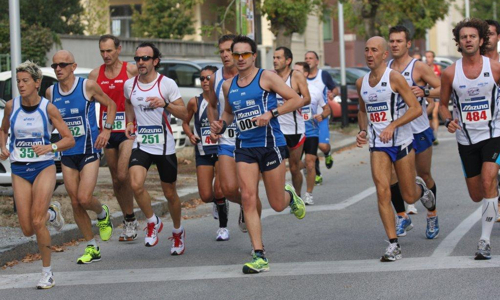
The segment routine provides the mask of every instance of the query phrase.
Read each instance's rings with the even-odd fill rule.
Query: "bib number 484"
[[[475,122],[488,119],[487,116],[486,111],[482,110],[484,111],[481,111],[467,112],[466,116],[466,120],[470,122]]]

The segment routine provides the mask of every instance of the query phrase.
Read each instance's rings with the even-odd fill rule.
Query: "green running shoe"
[[[315,180],[315,185],[322,185],[323,179],[321,175],[316,175]]]
[[[253,260],[251,262],[245,263],[242,270],[244,274],[254,274],[262,272],[266,272],[269,271],[269,264],[267,258],[263,258],[254,254],[253,256]]]
[[[290,202],[290,206],[291,210],[298,219],[302,219],[304,218],[306,213],[305,204],[301,198],[297,195],[294,188],[290,184],[286,184],[285,187],[285,191],[286,191],[290,192],[293,196]]]
[[[325,164],[327,168],[327,169],[331,169],[333,165],[334,162],[332,157],[330,153],[328,156],[325,156]]]
[[[106,212],[106,216],[104,219],[100,220],[98,218],[97,225],[99,227],[99,231],[100,235],[102,241],[106,241],[110,239],[112,235],[113,230],[113,226],[110,219],[110,214],[109,209],[107,205],[102,205],[103,208]]]
[[[78,257],[77,264],[89,264],[95,261],[100,261],[101,259],[100,250],[98,246],[97,249],[93,246],[92,245],[88,245],[85,250],[85,251],[84,255],[79,258]]]

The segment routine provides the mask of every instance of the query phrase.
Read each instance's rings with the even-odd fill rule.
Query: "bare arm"
[[[427,98],[423,100],[426,101],[427,101],[426,112],[427,115],[431,115],[433,111],[436,104],[435,103],[434,99],[432,98]]]
[[[62,138],[58,142],[54,143],[58,146],[58,151],[62,151],[67,150],[71,148],[75,145],[75,140],[66,124],[62,118],[58,109],[52,104],[48,104],[47,109],[48,115],[51,121],[54,126],[58,131]],[[52,147],[50,143],[49,145],[36,145],[32,147],[35,153],[40,156],[52,151]]]
[[[185,120],[183,120],[182,126],[184,131],[191,142],[194,146],[199,141],[199,137],[194,133],[192,132],[189,124],[194,114],[197,110],[197,101],[196,97],[194,97],[189,100],[187,107],[187,116]]]
[[[297,72],[293,72],[292,78],[297,87],[294,89],[301,95],[302,95],[303,102],[302,106],[305,106],[310,104],[311,102],[311,98],[308,87],[307,80],[303,75],[302,73]]]
[[[127,72],[128,78],[131,78],[138,75],[138,69],[136,65],[131,63],[128,63],[127,66]]]
[[[7,145],[8,134],[10,127],[10,115],[12,111],[12,109],[13,101],[11,100],[7,102],[6,103],[4,110],[4,116],[2,120],[2,123],[0,133],[0,158],[1,160],[5,160],[9,157],[10,153],[8,149],[6,143]]]
[[[135,139],[135,136],[132,135],[135,133],[135,128],[134,124],[135,118],[135,114],[133,106],[129,98],[126,97],[125,104],[125,111],[127,123],[125,133],[127,138],[131,139]]]
[[[96,68],[92,70],[89,74],[88,79],[90,80],[97,81],[97,80],[99,73],[99,69],[101,68]]]
[[[209,86],[209,96],[207,100],[208,102],[207,110],[207,114],[210,124],[214,121],[219,119],[218,109],[217,108],[218,100],[218,95],[216,95],[216,92],[214,88],[215,82],[215,73],[214,76],[211,76]]]
[[[265,70],[264,70],[262,74],[260,83],[263,89],[272,91],[282,96],[284,100],[284,104],[278,108],[279,115],[282,115],[293,111],[302,107],[303,102],[299,95],[291,88],[275,73]],[[269,113],[272,117],[270,111]]]
[[[102,105],[107,106],[107,118],[106,123],[113,124],[116,114],[116,104],[104,93],[100,87],[95,81],[91,80],[87,80],[86,87],[87,94],[91,99],[95,99],[97,101]],[[111,129],[101,128],[101,132],[97,138],[95,144],[97,149],[105,147],[110,137]]]
[[[452,85],[454,77],[455,67],[455,63],[453,65],[449,67],[442,73],[441,80],[441,86],[440,101],[438,111],[441,118],[445,120],[449,119],[451,121],[448,126],[448,132],[453,133],[461,127],[458,124],[458,119],[454,120],[448,108],[448,105],[451,97],[452,89]]]
[[[356,137],[357,147],[362,147],[363,144],[367,144],[367,131],[368,121],[366,111],[365,104],[360,92],[362,83],[363,77],[361,77],[357,79],[356,84],[359,100],[358,121],[358,125],[360,130]]]
[[[420,77],[424,84],[427,84],[433,88],[434,89],[431,89],[428,97],[431,98],[439,98],[440,94],[440,90],[441,84],[440,78],[436,75],[435,74],[431,67],[430,69],[425,63],[419,61],[416,65],[418,68],[419,73],[421,74]],[[421,89],[421,94],[415,96],[419,97],[423,97],[425,96],[422,90]]]

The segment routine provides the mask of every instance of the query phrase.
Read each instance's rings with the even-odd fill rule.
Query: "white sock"
[[[50,209],[48,209],[49,217],[49,221],[51,222],[55,220],[56,216],[56,214],[54,210]]]
[[[147,222],[150,223],[158,224],[158,219],[156,215],[154,213],[152,217],[147,219]]]
[[[176,229],[177,228],[173,228],[172,232],[178,234],[178,233],[182,233],[183,231],[184,230],[182,225],[181,224],[180,228]]]
[[[95,247],[93,248],[97,248],[98,247],[97,244],[96,240],[94,239],[87,241],[87,245],[91,245]]]
[[[45,273],[50,274],[51,272],[51,266],[47,266],[49,267],[42,267],[42,272]]]
[[[104,207],[101,212],[102,213],[97,214],[97,218],[101,220],[106,218],[106,210],[104,210]]]
[[[495,223],[497,215],[498,203],[498,198],[496,197],[494,198],[484,198],[482,202],[482,230],[481,239],[489,242],[494,223]]]

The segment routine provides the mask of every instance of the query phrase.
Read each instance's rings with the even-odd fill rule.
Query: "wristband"
[[[129,122],[125,125],[128,127],[128,125],[132,124],[133,126],[134,124],[134,122]]]
[[[218,134],[223,134],[226,130],[227,126],[227,122],[224,120],[222,120],[223,124],[223,126],[221,130]]]
[[[446,119],[444,124],[447,129],[449,125],[452,120],[453,119],[447,118],[449,119]]]
[[[165,109],[169,106],[169,102],[165,101],[165,106],[164,107]]]
[[[359,131],[358,134],[362,133],[360,132],[365,132],[365,134],[367,134],[367,130],[363,129]]]

